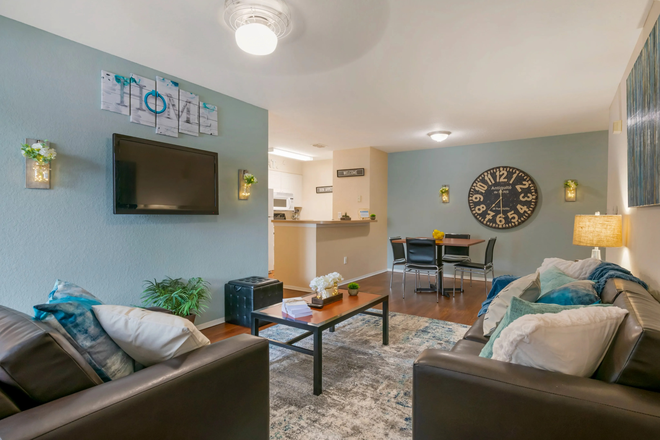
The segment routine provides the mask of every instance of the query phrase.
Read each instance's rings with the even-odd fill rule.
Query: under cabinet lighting
[[[274,148],[270,153],[276,155],[293,159],[303,161],[311,161],[314,159],[310,156],[279,149],[278,148]]]

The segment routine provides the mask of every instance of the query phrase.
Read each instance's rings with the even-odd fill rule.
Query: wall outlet
[[[357,198],[357,202],[361,202],[362,200],[362,198],[360,194]]]
[[[337,214],[337,220],[340,220],[342,216],[342,214],[343,213],[339,212]]]
[[[348,259],[347,257],[344,257],[344,263],[346,266]]]

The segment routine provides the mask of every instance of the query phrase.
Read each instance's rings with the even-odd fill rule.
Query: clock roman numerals
[[[531,177],[523,171],[513,167],[503,166],[489,169],[476,178],[470,189],[468,197],[468,203],[473,216],[481,223],[488,227],[496,229],[506,229],[519,226],[531,217],[537,205],[538,193],[536,185]]]

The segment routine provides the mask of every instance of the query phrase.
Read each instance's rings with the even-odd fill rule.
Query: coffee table
[[[251,334],[259,336],[259,326],[268,323],[275,323],[306,330],[306,332],[287,341],[268,340],[270,344],[313,356],[313,394],[319,396],[322,392],[322,334],[326,329],[334,333],[336,325],[358,314],[365,314],[382,318],[382,331],[383,345],[389,345],[389,294],[374,294],[361,292],[356,296],[349,296],[346,291],[342,291],[344,295],[343,299],[327,305],[320,309],[312,308],[312,315],[295,319],[282,312],[282,304],[280,303],[251,312]],[[313,336],[313,350],[293,345],[309,336]],[[367,310],[382,303],[382,313]],[[313,293],[302,297],[306,302],[310,303]]]

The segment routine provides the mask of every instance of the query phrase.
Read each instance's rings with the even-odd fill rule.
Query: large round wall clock
[[[517,168],[505,166],[501,166],[487,170],[477,177],[470,188],[468,199],[470,210],[475,218],[481,223],[488,227],[496,229],[506,229],[515,227],[520,225],[530,218],[536,208],[538,199],[538,193],[536,185],[530,175]]]

